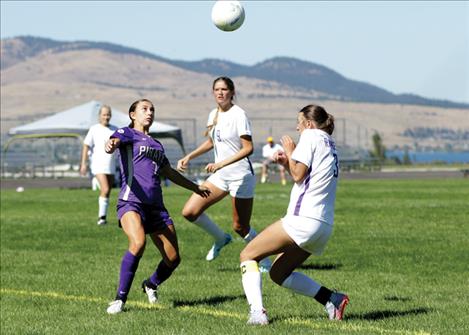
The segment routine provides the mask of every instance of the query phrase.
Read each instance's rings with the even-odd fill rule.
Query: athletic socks
[[[333,292],[327,288],[322,286],[314,297],[315,300],[324,305],[331,299],[331,296]]]
[[[248,302],[250,306],[251,311],[259,311],[263,309],[262,294],[262,285],[261,274],[259,270],[257,262],[252,260],[248,260],[250,261],[245,261],[240,264],[242,275],[242,283],[245,294]]]
[[[119,285],[116,297],[116,300],[121,300],[125,303],[136,271],[141,257],[133,255],[130,251],[126,251],[122,259],[121,264],[120,274]]]
[[[162,260],[161,260],[157,267],[156,271],[152,274],[147,283],[147,285],[153,289],[156,289],[158,285],[159,285],[169,278],[175,269],[176,268],[171,268]],[[153,287],[150,286],[153,285]]]
[[[302,273],[298,272],[292,272],[284,281],[281,286],[289,289],[299,294],[307,296],[312,297],[312,298],[316,296],[320,290],[321,286],[313,280],[307,276]]]
[[[98,212],[98,216],[99,218],[104,217],[106,217],[108,208],[109,206],[109,198],[103,197],[99,197],[98,200],[99,208]]]
[[[225,232],[218,227],[205,213],[203,213],[194,221],[194,225],[195,224],[204,230],[213,237],[215,241],[224,241],[225,239]]]

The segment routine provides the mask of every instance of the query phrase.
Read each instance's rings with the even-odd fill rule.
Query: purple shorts
[[[146,234],[150,234],[156,231],[163,230],[168,226],[174,224],[166,208],[157,206],[133,202],[125,201],[119,199],[117,205],[117,214],[119,221],[119,227],[121,227],[121,223],[120,221],[123,215],[127,212],[131,211],[135,212],[140,215],[144,230]]]

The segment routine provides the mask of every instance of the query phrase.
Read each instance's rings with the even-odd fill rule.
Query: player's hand
[[[286,155],[289,156],[292,154],[296,146],[296,145],[291,137],[287,135],[283,135],[281,139],[281,143]]]
[[[105,152],[110,154],[114,152],[119,145],[120,141],[120,140],[116,138],[112,138],[108,140],[105,145]]]
[[[181,159],[177,162],[177,170],[180,172],[185,172],[188,166],[189,160],[189,159],[185,157]]]
[[[209,197],[211,193],[210,189],[205,186],[201,185],[199,185],[197,190],[196,193],[202,197],[205,198]]]
[[[205,168],[206,172],[213,173],[214,173],[223,167],[218,163],[209,163]]]
[[[86,164],[82,164],[80,167],[80,175],[85,176],[87,171],[87,167]]]
[[[275,162],[282,165],[286,165],[288,163],[288,159],[286,155],[283,151],[278,151],[276,152],[275,152],[273,157],[274,161]]]

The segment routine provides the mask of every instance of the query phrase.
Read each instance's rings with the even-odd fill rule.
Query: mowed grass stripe
[[[357,332],[372,331],[384,334],[409,335],[430,335],[430,333],[423,331],[406,331],[385,329],[373,326],[365,326],[343,322],[333,322],[326,324],[323,323],[319,324],[307,319],[293,318],[280,320],[280,322],[293,325],[302,325],[316,330],[320,329],[325,330],[325,329],[338,330],[352,332]],[[207,308],[196,306],[185,306],[171,307],[160,304],[154,304],[144,303],[136,301],[126,303],[127,306],[135,306],[144,309],[155,309],[159,310],[172,308],[186,312],[206,315],[219,318],[232,318],[240,320],[246,320],[246,315],[244,314]],[[30,297],[36,297],[50,299],[59,299],[67,301],[82,301],[103,304],[108,303],[105,299],[86,296],[81,296],[69,295],[57,292],[47,291],[42,292],[12,289],[0,288],[1,295],[8,295]]]

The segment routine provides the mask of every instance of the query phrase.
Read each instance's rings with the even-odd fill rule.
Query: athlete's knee
[[[141,256],[143,253],[145,249],[146,242],[145,239],[133,239],[129,241],[129,250],[135,255]]]
[[[241,251],[240,256],[240,262],[242,262],[250,260],[254,260],[257,258],[257,254],[255,250],[251,247],[248,245]]]
[[[182,214],[184,218],[191,222],[193,222],[197,220],[201,213],[195,209],[188,206],[187,207],[185,206],[182,211]]]

